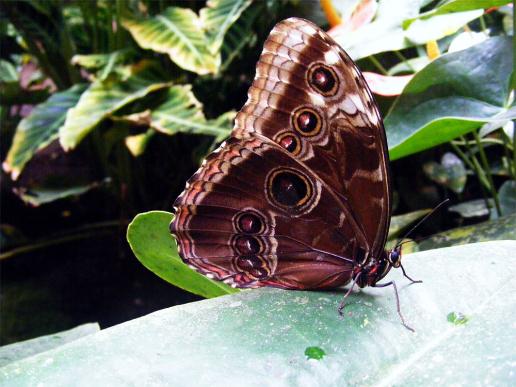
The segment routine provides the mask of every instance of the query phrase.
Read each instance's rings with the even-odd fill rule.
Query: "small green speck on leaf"
[[[318,347],[307,347],[304,352],[307,357],[307,359],[310,359],[321,360],[326,354],[322,348]]]
[[[469,320],[469,318],[465,315],[459,312],[450,312],[447,316],[447,321],[455,325],[462,325],[466,324]]]

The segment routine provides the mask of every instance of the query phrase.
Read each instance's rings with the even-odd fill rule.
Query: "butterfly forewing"
[[[251,287],[267,285],[298,289],[335,287],[347,283],[351,278],[354,265],[383,250],[390,216],[390,195],[385,134],[377,108],[359,71],[342,49],[325,33],[311,23],[300,19],[288,19],[276,25],[265,43],[248,100],[236,118],[232,137],[207,159],[196,174],[190,179],[184,192],[175,202],[176,216],[170,228],[176,237],[182,259],[200,272],[240,287]]]

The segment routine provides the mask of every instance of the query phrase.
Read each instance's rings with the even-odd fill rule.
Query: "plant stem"
[[[488,197],[487,188],[489,184],[479,164],[477,159],[472,154],[473,160],[472,162],[467,155],[452,141],[450,143],[454,150],[469,167],[475,173],[479,180],[483,198],[487,209],[490,211],[491,206],[489,202]],[[462,136],[461,138],[465,143],[465,140]],[[467,141],[466,144],[467,147]]]
[[[398,51],[394,51],[394,53],[401,61],[405,63],[410,70],[414,73],[418,72],[416,70],[404,56]]]
[[[479,19],[482,31],[486,31],[487,27],[485,22],[484,17],[482,14]]]
[[[368,57],[369,59],[375,66],[383,75],[387,75],[388,73],[388,72],[383,66],[376,58],[374,55],[372,55]]]
[[[502,215],[497,192],[494,183],[490,169],[489,165],[484,149],[477,131],[472,131],[473,135],[476,141],[477,145],[479,149],[480,158],[488,180],[490,187],[489,187],[492,194],[493,200],[494,198],[495,206],[496,210],[499,217]]]
[[[54,238],[55,239],[47,239],[34,243],[14,248],[4,253],[0,254],[0,261],[6,259],[22,254],[43,249],[49,247],[66,243],[78,240],[91,238],[97,236],[109,235],[114,232],[109,228],[120,227],[120,221],[106,221],[92,224],[77,228],[71,232],[66,233],[66,235],[62,235]]]

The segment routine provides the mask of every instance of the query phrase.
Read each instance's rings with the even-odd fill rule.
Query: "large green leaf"
[[[183,263],[178,254],[176,243],[168,229],[173,216],[169,213],[160,211],[153,211],[137,215],[128,227],[127,238],[134,253],[143,265],[163,279],[183,289],[208,298],[233,293],[239,291],[221,282],[211,280],[191,269]]]
[[[189,9],[176,7],[169,7],[161,14],[144,20],[124,19],[123,26],[128,29],[134,38],[141,47],[168,54],[171,60],[182,68],[199,74],[216,73],[220,65],[220,55],[209,51],[209,41],[202,27],[201,22],[196,13]]]
[[[457,228],[439,233],[419,243],[419,250],[427,250],[450,246],[454,246],[471,243],[496,240],[516,240],[516,214],[500,217],[500,218],[473,225]]]
[[[28,386],[39,385],[65,386],[80,383],[84,385],[124,385],[225,386],[233,384],[249,386],[335,386],[508,385],[514,385],[514,345],[516,334],[513,325],[516,308],[516,266],[513,261],[516,242],[504,241],[469,245],[404,255],[404,266],[408,273],[425,282],[410,286],[399,270],[394,270],[387,276],[398,283],[401,308],[406,320],[417,332],[412,334],[399,323],[393,288],[366,288],[349,296],[346,316],[340,317],[336,310],[343,296],[343,290],[330,292],[288,291],[277,289],[259,289],[174,307],[113,327],[58,348],[0,368],[0,378],[4,385]]]
[[[201,9],[200,14],[200,18],[208,38],[211,52],[217,54],[221,47],[226,33],[233,24],[240,16],[245,9],[251,4],[251,0],[208,0],[205,8]]]
[[[32,158],[36,151],[45,147],[58,137],[59,128],[63,125],[68,110],[72,107],[76,105],[81,95],[86,88],[86,85],[78,84],[65,91],[53,94],[47,101],[37,106],[28,117],[24,118],[18,125],[12,144],[6,159],[3,164],[4,171],[11,173],[13,180],[18,177],[26,163]]]
[[[420,20],[407,28],[403,28],[405,20],[415,20],[419,14],[420,0],[380,0],[375,18],[372,22],[352,32],[346,31],[340,33],[337,29],[332,37],[348,52],[353,59],[360,59],[377,53],[402,49],[433,40],[437,40],[452,34],[467,23],[481,15],[482,11],[459,12],[451,15],[435,15],[424,20]]]
[[[191,91],[191,85],[184,85],[182,86],[175,86],[170,88],[165,103],[152,111],[150,124],[154,129],[167,134],[174,134],[178,132],[188,133],[203,134],[214,136],[218,139],[222,139],[228,135],[231,128],[225,115],[219,120],[215,120],[211,122],[207,121],[202,111],[202,106],[195,97]]]
[[[512,55],[506,55],[512,48],[512,40],[508,37],[494,37],[465,50],[441,56],[415,75],[405,88],[402,95],[396,100],[385,120],[391,159],[397,159],[432,147],[444,143],[478,128],[488,121],[499,121],[498,115],[505,112],[516,119],[516,108],[507,105],[509,86],[509,79],[512,69]]]
[[[98,323],[87,323],[69,330],[16,343],[0,347],[0,367],[15,361],[47,351],[96,332],[100,330]]]
[[[65,150],[74,149],[85,136],[95,128],[101,121],[109,117],[115,112],[125,106],[145,96],[154,91],[168,87],[170,87],[171,83],[164,82],[149,70],[142,70],[133,75],[126,78],[113,74],[104,80],[97,80],[83,93],[76,106],[68,111],[64,125],[60,128],[59,133],[60,142]]]

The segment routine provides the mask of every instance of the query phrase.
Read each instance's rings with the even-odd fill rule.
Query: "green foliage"
[[[125,19],[123,23],[124,27],[128,29],[141,47],[159,52],[168,54],[171,60],[184,69],[201,74],[216,73],[221,61],[213,57],[207,46],[207,38],[204,31],[198,21],[197,14],[190,9],[174,7],[170,7],[163,13],[153,18],[142,20]]]
[[[37,1],[3,2],[1,41],[9,43],[0,58],[0,111],[3,141],[3,170],[10,174],[15,192],[25,201],[35,206],[83,193],[93,188],[103,191],[110,211],[97,216],[119,218],[122,223],[144,209],[170,209],[173,199],[183,189],[185,180],[216,143],[230,135],[236,110],[243,105],[262,43],[276,21],[311,10],[306,19],[321,20],[313,8],[302,2],[234,0],[209,0],[205,3],[162,1]],[[507,8],[485,14],[484,9],[509,3],[501,0],[424,2],[417,0],[380,0],[369,22],[349,23],[356,30],[334,29],[332,35],[367,72],[374,68],[386,75],[413,75],[399,97],[381,99],[391,159],[402,180],[415,171],[401,171],[397,166],[417,160],[415,181],[426,182],[417,194],[434,192],[434,203],[448,195],[455,201],[474,200],[454,209],[461,215],[457,222],[448,222],[446,227],[459,226],[464,219],[491,219],[491,223],[454,229],[423,242],[420,247],[514,237],[516,161],[514,124],[516,108],[510,82],[513,71],[513,41]],[[181,262],[167,227],[172,215],[163,211],[139,214],[128,229],[128,239],[138,259],[151,270],[175,285],[208,298],[236,291],[193,272]],[[389,240],[392,244],[410,225],[428,213],[429,204],[406,200],[411,192],[399,192],[401,214],[392,217]],[[361,7],[347,10],[347,15],[358,15]],[[86,173],[80,168],[85,165],[96,173]],[[351,1],[346,7],[359,5],[365,2]]]
[[[239,384],[259,386],[271,381],[286,386],[400,385],[405,386],[438,385],[511,385],[515,335],[512,317],[515,313],[516,267],[513,263],[516,241],[497,241],[422,252],[404,256],[404,266],[408,274],[424,281],[410,286],[399,269],[389,274],[398,284],[401,312],[417,333],[410,332],[401,325],[392,288],[366,288],[350,295],[345,317],[338,316],[337,308],[343,297],[344,291],[304,292],[264,288],[170,308],[130,321],[40,354],[10,364],[0,369],[0,377],[6,385],[74,385],[79,374],[84,385],[95,385],[100,380],[108,386],[151,381],[153,385],[192,385],[192,379],[199,386],[227,385],[229,381],[245,381]]]
[[[418,72],[405,88],[402,95],[396,100],[385,120],[388,135],[391,159],[397,159],[444,143],[479,128],[484,123],[496,120],[498,114],[508,112],[509,78],[513,67],[512,56],[506,54],[511,50],[512,42],[510,38],[496,37],[462,51],[443,55]],[[512,110],[510,119],[516,118],[516,111]]]
[[[180,260],[176,244],[168,229],[172,218],[172,214],[160,211],[138,214],[128,228],[127,238],[134,253],[143,265],[163,279],[181,288],[202,296],[209,298],[232,293],[239,291],[221,282],[211,280],[191,269]]]
[[[59,129],[64,123],[68,109],[76,105],[79,98],[86,88],[85,84],[78,84],[65,91],[55,93],[45,102],[40,104],[32,111],[31,115],[21,121],[12,142],[11,148],[3,165],[4,169],[11,174],[14,180],[18,177],[26,163],[32,158],[36,151],[45,147],[58,137]]]

